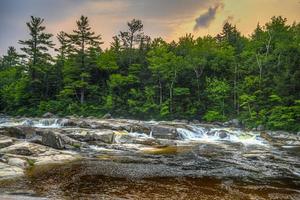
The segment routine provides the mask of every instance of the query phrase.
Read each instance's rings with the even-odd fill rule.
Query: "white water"
[[[249,132],[242,130],[237,129],[221,128],[214,128],[210,129],[199,126],[191,125],[187,125],[187,128],[177,128],[177,132],[178,132],[181,139],[186,142],[192,141],[211,142],[216,143],[214,142],[219,142],[226,141],[236,143],[241,143],[245,145],[265,145],[268,143],[261,138],[260,138],[258,133],[253,132]],[[64,125],[64,120],[58,119],[38,119],[40,120],[32,119],[26,119],[26,120],[15,122],[17,121],[11,121],[7,120],[0,123],[0,126],[30,126],[40,128],[62,128]],[[138,133],[134,132],[124,133],[133,138],[142,138],[146,139],[153,138],[152,130],[149,135],[142,133]],[[118,144],[123,142],[118,140],[120,140],[117,134],[115,139]],[[147,123],[154,125],[159,122],[151,121]]]
[[[27,120],[17,121],[12,121],[8,120],[3,123],[0,124],[0,126],[6,127],[21,126],[27,126],[39,128],[59,128],[63,127],[63,125],[59,119],[45,119],[35,120],[25,119]]]
[[[244,131],[238,130],[232,130],[224,128],[217,128],[211,129],[209,130],[202,127],[196,126],[190,126],[191,130],[181,128],[177,128],[177,130],[183,140],[188,141],[197,141],[214,142],[218,142],[227,141],[235,143],[241,143],[245,145],[265,145],[268,143],[261,138],[260,137],[258,133]],[[222,132],[223,132],[226,131],[226,135],[221,136]]]

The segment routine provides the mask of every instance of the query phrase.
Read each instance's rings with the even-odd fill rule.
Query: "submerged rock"
[[[207,135],[212,136],[217,136],[221,139],[223,139],[229,136],[230,133],[228,131],[224,130],[211,130],[213,131],[209,131],[207,134]]]

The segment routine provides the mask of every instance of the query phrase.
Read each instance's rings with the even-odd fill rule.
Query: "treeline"
[[[239,118],[249,127],[256,127],[262,125],[269,129],[280,129],[294,131],[300,131],[300,22],[288,26],[286,18],[274,17],[263,26],[259,25],[249,37],[242,36],[236,27],[228,23],[224,25],[222,32],[215,37],[209,36],[195,38],[191,33],[179,39],[178,43],[174,41],[169,43],[160,38],[152,39],[143,32],[143,25],[141,21],[135,19],[128,23],[128,30],[121,31],[118,35],[114,36],[109,49],[101,49],[102,40],[100,35],[93,32],[87,17],[82,16],[77,22],[77,28],[70,33],[61,32],[56,36],[59,42],[56,46],[52,43],[53,35],[46,32],[43,19],[33,16],[27,24],[29,35],[28,39],[18,41],[22,46],[21,50],[22,54],[18,53],[14,47],[9,47],[7,54],[0,58],[0,111],[8,114],[38,116],[46,112],[50,112],[61,115],[101,116],[108,112],[119,117],[128,117],[142,119],[195,119],[207,121],[224,121],[230,118]],[[58,53],[54,57],[48,52],[53,48]]]

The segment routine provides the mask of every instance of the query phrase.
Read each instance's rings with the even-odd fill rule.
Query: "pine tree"
[[[80,80],[81,81],[77,82],[80,90],[80,101],[82,105],[85,101],[85,97],[86,89],[88,85],[88,80],[90,76],[89,71],[89,67],[87,64],[87,60],[88,54],[91,49],[99,48],[99,46],[104,43],[100,41],[102,40],[101,35],[96,35],[95,32],[92,32],[90,27],[88,18],[84,16],[81,16],[79,20],[75,23],[77,23],[77,29],[73,30],[73,34],[69,34],[68,36],[71,42],[71,48],[73,51],[73,57],[74,55],[76,60],[75,65],[79,66],[80,75],[79,73]]]
[[[52,59],[51,55],[49,53],[49,49],[55,47],[51,40],[52,34],[46,33],[44,32],[46,28],[43,24],[44,23],[44,19],[37,17],[31,16],[31,21],[26,23],[29,30],[30,38],[26,40],[19,40],[19,43],[24,46],[20,49],[25,53],[25,57],[27,60],[27,69],[30,80],[31,85],[30,86],[30,92],[37,100],[43,97],[48,97],[49,85],[48,80],[49,66]]]

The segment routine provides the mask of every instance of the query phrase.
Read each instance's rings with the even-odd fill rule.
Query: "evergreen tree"
[[[92,49],[97,48],[102,44],[100,35],[96,35],[95,33],[91,31],[91,27],[90,27],[88,18],[82,15],[76,23],[77,25],[77,29],[73,30],[73,33],[68,35],[70,39],[71,50],[73,51],[71,56],[74,60],[70,67],[73,68],[77,68],[76,70],[78,74],[74,76],[77,76],[81,78],[78,81],[77,77],[73,77],[76,82],[76,88],[80,89],[79,90],[80,102],[82,105],[85,101],[86,90],[89,84],[89,80],[91,75],[90,67],[87,63],[88,55]]]
[[[48,96],[49,88],[48,78],[49,68],[52,58],[49,53],[49,49],[53,48],[54,45],[51,40],[52,34],[46,33],[44,32],[46,28],[43,25],[44,19],[37,17],[31,16],[31,21],[26,23],[29,30],[30,38],[26,40],[19,40],[19,43],[24,46],[21,49],[25,54],[27,61],[26,65],[30,80],[30,91],[28,91],[32,94],[33,102],[37,101],[44,97],[44,98]]]

